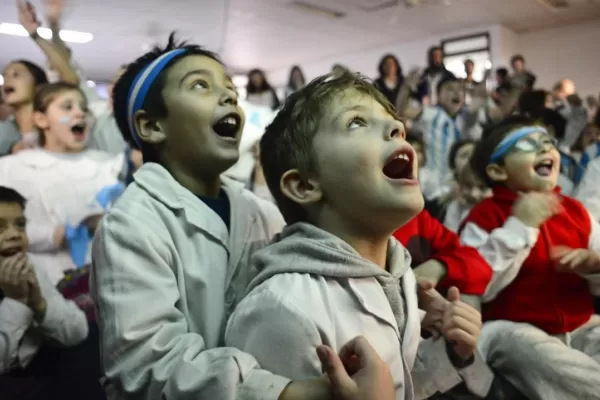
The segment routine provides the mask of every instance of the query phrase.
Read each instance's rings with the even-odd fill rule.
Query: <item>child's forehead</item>
[[[174,63],[171,67],[167,69],[167,85],[175,85],[179,86],[181,82],[191,75],[208,75],[215,79],[219,79],[223,78],[230,81],[231,79],[224,67],[220,62],[208,56],[195,54],[191,54],[181,58]]]
[[[0,202],[0,219],[4,220],[24,217],[24,211],[21,206],[17,203],[9,202]]]
[[[335,92],[329,100],[328,112],[334,117],[336,117],[340,114],[353,111],[364,111],[379,112],[383,114],[389,114],[385,109],[383,105],[378,102],[371,94],[363,92],[353,88],[347,88]]]

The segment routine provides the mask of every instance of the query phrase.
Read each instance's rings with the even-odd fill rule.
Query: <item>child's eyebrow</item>
[[[352,111],[363,111],[368,109],[369,108],[361,104],[357,105],[347,106],[343,108],[338,112],[333,121],[335,123],[346,113]]]
[[[195,75],[208,75],[212,76],[212,72],[208,70],[202,69],[199,69],[195,70],[189,71],[181,78],[180,83],[181,86],[185,80],[190,76]]]

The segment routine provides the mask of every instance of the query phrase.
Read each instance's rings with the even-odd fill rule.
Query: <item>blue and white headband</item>
[[[523,127],[511,132],[498,144],[490,158],[489,163],[495,163],[501,159],[519,140],[532,134],[538,132],[548,134],[547,130],[545,128],[538,126],[529,126],[527,127]]]
[[[129,91],[127,99],[127,115],[129,127],[133,137],[137,145],[141,147],[141,141],[135,125],[135,115],[142,107],[151,86],[159,75],[173,58],[187,51],[186,49],[177,49],[168,52],[162,55],[146,67],[140,71],[134,80]]]

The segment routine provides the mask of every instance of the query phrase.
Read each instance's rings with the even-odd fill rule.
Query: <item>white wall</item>
[[[501,67],[510,67],[509,63],[512,55],[519,53],[525,56],[528,67],[538,76],[537,87],[549,89],[559,80],[568,77],[574,80],[581,95],[599,95],[600,89],[600,20],[589,22],[529,33],[518,34],[501,25],[491,25],[455,32],[450,32],[404,43],[382,47],[300,64],[308,80],[328,72],[335,63],[339,63],[373,78],[377,76],[377,63],[382,55],[389,52],[395,54],[399,59],[406,74],[414,66],[426,66],[426,50],[433,45],[440,44],[441,40],[459,36],[484,32],[490,32],[492,65],[494,69]],[[275,86],[284,86],[287,82],[289,68],[269,72],[269,80]]]
[[[425,67],[427,50],[431,45],[440,45],[441,40],[461,36],[486,32],[490,33],[492,61],[495,67],[497,62],[501,62],[501,53],[498,46],[501,25],[489,25],[471,29],[446,33],[408,42],[389,45],[373,49],[350,54],[341,55],[317,61],[300,64],[307,79],[310,80],[320,75],[330,72],[332,66],[337,63],[341,64],[354,71],[360,72],[372,78],[377,78],[377,65],[382,55],[386,53],[391,53],[397,56],[406,74],[414,66]],[[289,74],[289,67],[269,72],[269,81],[273,86],[286,85]]]
[[[528,68],[536,74],[538,79],[536,86],[550,89],[559,79],[570,78],[575,82],[578,91],[582,96],[589,95],[599,96],[600,90],[600,21],[596,20],[587,23],[572,25],[520,35],[519,42],[520,52],[525,56]]]

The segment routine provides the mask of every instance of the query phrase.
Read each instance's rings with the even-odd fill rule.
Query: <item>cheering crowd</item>
[[[535,72],[527,69],[525,55],[514,55],[509,68],[497,68],[489,81],[475,81],[473,60],[465,59],[465,79],[446,70],[440,46],[427,51],[428,67],[404,73],[395,54],[383,55],[374,80],[339,65],[308,83],[300,67],[293,66],[282,99],[260,68],[249,71],[245,99],[241,99],[219,55],[171,35],[166,41],[117,70],[106,101],[89,88],[75,54],[59,37],[64,1],[44,0],[40,15],[32,3],[16,0],[19,21],[48,60],[44,67],[19,58],[2,67],[0,138],[0,399],[345,399],[495,399],[600,399],[600,117],[597,98],[581,99],[573,81],[565,78],[548,90],[537,87]],[[50,41],[38,35],[42,17],[54,33]],[[242,132],[252,143],[240,147]]]

